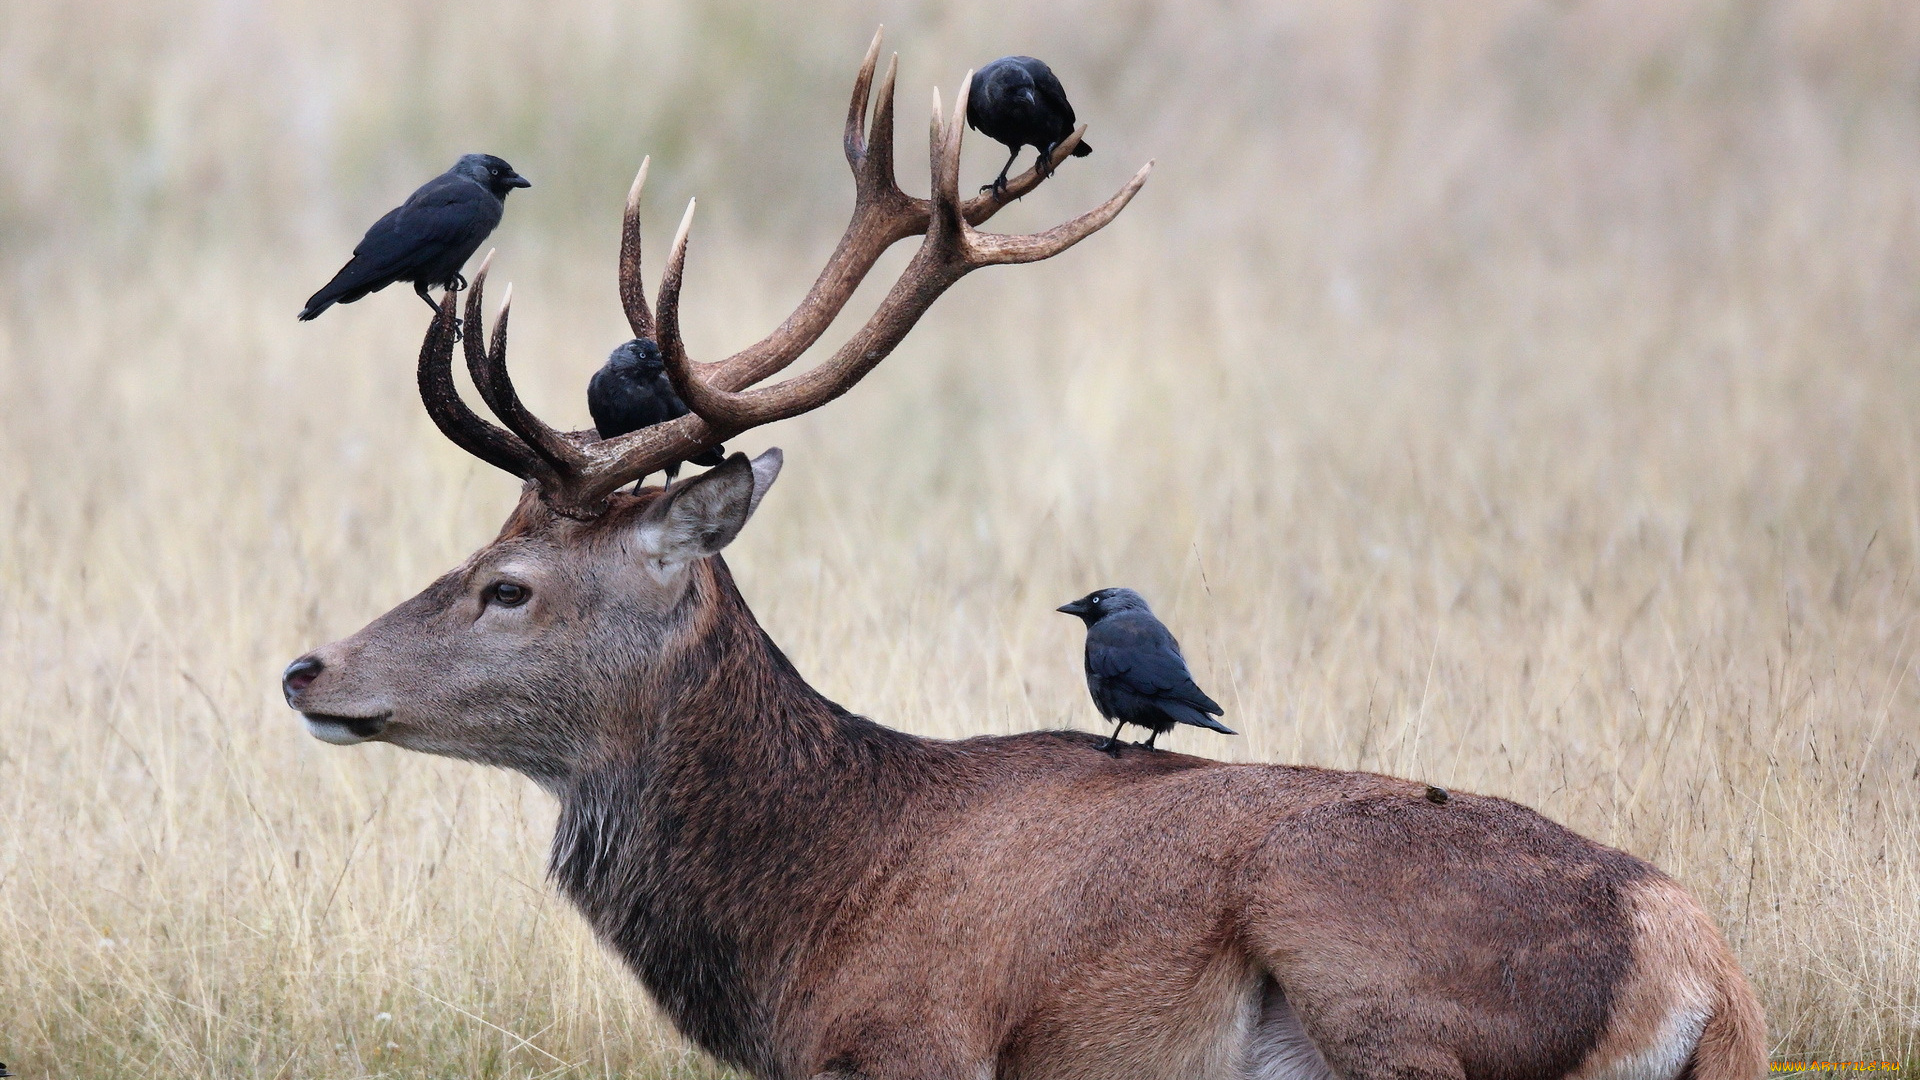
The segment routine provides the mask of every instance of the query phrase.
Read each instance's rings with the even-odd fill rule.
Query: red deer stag
[[[479,393],[507,430],[474,415],[452,387],[455,297],[445,298],[420,355],[420,389],[429,412],[452,441],[528,482],[498,538],[407,603],[288,667],[285,694],[318,738],[337,743],[373,741],[520,770],[559,800],[551,875],[690,1040],[755,1077],[944,1080],[1012,1078],[1669,1078],[1744,1080],[1763,1071],[1765,1030],[1760,1008],[1706,913],[1649,863],[1583,838],[1512,802],[1377,775],[1275,765],[1231,765],[1165,752],[1097,753],[1095,735],[1064,730],[946,742],[907,735],[850,713],[812,689],[754,620],[719,553],[744,526],[781,468],[778,450],[728,462],[667,492],[614,493],[633,478],[753,427],[813,409],[843,393],[886,356],[945,289],[975,267],[1050,258],[1112,221],[1145,181],[1147,168],[1097,210],[1034,236],[987,235],[972,228],[1041,181],[1031,170],[999,194],[958,197],[965,92],[947,117],[935,96],[929,200],[901,193],[891,165],[893,62],[866,123],[878,36],[856,81],[844,140],[859,192],[851,225],[798,310],[766,339],[719,363],[690,363],[676,321],[688,225],[681,223],[652,314],[639,284],[638,178],[625,217],[619,287],[635,335],[657,337],[690,416],[615,439],[554,431],[523,407],[505,370],[506,306],[483,344],[481,270],[466,300],[465,356]],[[868,323],[828,360],[805,374],[753,390],[816,341],[885,248],[916,233],[925,240]]]

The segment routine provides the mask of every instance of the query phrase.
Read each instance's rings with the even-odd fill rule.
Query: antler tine
[[[716,431],[715,443],[746,425],[739,416],[732,396],[716,391],[695,371],[686,354],[678,320],[678,304],[683,281],[685,256],[697,200],[690,200],[674,239],[658,293],[658,343],[667,373],[676,393],[688,407]]]
[[[465,354],[470,375],[487,407],[530,449],[556,473],[564,475],[577,469],[584,462],[579,450],[563,436],[532,414],[519,399],[505,362],[507,331],[511,299],[511,284],[507,289],[497,316],[490,348],[486,348],[481,310],[485,282],[491,258],[491,252],[473,279],[467,303]]]
[[[571,504],[584,507],[596,507],[622,486],[673,461],[684,460],[726,438],[731,432],[719,429],[705,415],[711,396],[704,380],[692,371],[680,333],[678,309],[688,238],[697,200],[690,200],[672,244],[657,296],[656,338],[671,384],[693,411],[674,420],[640,429],[616,438],[586,445],[586,460],[575,491],[569,493]]]
[[[1023,235],[979,233],[967,228],[968,241],[977,265],[1012,264],[1043,260],[1066,250],[1112,221],[1144,185],[1155,163],[1150,159],[1119,191],[1100,206],[1066,222],[1035,234]]]
[[[868,141],[866,120],[873,78],[884,33],[884,24],[876,30],[856,78],[843,137],[844,149],[850,165],[858,172],[861,158],[865,155]],[[890,74],[893,65],[890,61]]]
[[[881,34],[877,32],[857,77],[849,108],[844,142],[856,184],[855,210],[839,243],[799,306],[774,331],[756,344],[710,366],[709,383],[718,390],[734,391],[755,384],[784,369],[815,343],[840,312],[879,257],[894,243],[926,231],[926,200],[912,198],[900,190],[894,176],[893,137],[894,99],[898,66],[898,55],[890,57],[877,95],[869,94],[872,70],[877,67]],[[867,122],[869,97],[872,101],[871,122]]]
[[[641,270],[642,238],[640,212],[641,199],[650,163],[650,157],[644,157],[629,193],[623,218],[618,282],[621,300],[632,332],[636,338],[652,338],[654,334],[654,319],[648,308]]]
[[[424,341],[417,370],[418,386],[425,409],[443,434],[460,447],[492,465],[524,479],[544,475],[543,463],[522,440],[475,414],[461,398],[451,374],[456,330],[456,292],[448,289]]]
[[[973,70],[969,69],[963,77],[956,94],[952,119],[943,124],[938,89],[934,93],[933,132],[930,141],[931,198],[934,204],[933,220],[928,227],[930,237],[941,228],[941,219],[951,214],[955,223],[965,232],[965,222],[959,211],[958,179],[967,103],[970,93]]]
[[[856,182],[856,221],[864,204],[886,210],[893,229],[885,243],[890,244],[920,231],[917,209],[921,201],[908,196],[898,187],[894,163],[894,109],[899,55],[892,54],[883,76],[873,118],[863,145],[861,159],[851,160]]]
[[[929,143],[931,159],[933,164],[933,178],[934,188],[930,193],[937,199],[938,186],[943,174],[941,166],[944,159],[945,120],[941,94],[938,86],[934,86],[931,91],[931,115],[929,131]]]
[[[485,336],[482,317],[482,304],[485,284],[496,249],[490,249],[475,273],[468,290],[463,324],[466,329],[462,341],[467,368],[483,401],[497,416],[500,412],[492,383],[492,372],[485,361]]]

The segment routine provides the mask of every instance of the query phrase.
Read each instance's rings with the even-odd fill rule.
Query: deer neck
[[[674,670],[673,684],[647,696],[667,703],[638,726],[648,732],[624,754],[575,776],[565,792],[550,872],[603,938],[633,968],[684,1034],[721,1059],[763,1075],[778,1072],[771,1030],[787,981],[811,954],[827,923],[845,911],[850,895],[884,863],[886,849],[910,835],[915,803],[937,795],[923,780],[907,782],[935,745],[851,715],[809,686],[754,619],[716,558],[714,583],[721,591],[718,617]]]

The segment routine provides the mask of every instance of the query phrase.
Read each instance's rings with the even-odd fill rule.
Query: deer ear
[[[668,564],[682,564],[718,553],[737,536],[778,474],[784,457],[776,447],[749,461],[744,454],[734,453],[723,464],[674,488],[647,508],[637,525],[641,548],[652,558]]]
[[[753,477],[753,491],[747,511],[749,518],[757,508],[761,500],[777,478],[783,466],[784,456],[780,448],[773,446],[751,460],[750,465]]]

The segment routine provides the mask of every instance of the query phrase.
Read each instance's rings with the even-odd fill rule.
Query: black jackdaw
[[[409,281],[428,307],[438,308],[427,292],[429,286],[466,287],[460,270],[502,219],[505,197],[512,189],[532,186],[505,161],[492,155],[468,154],[459,159],[452,168],[416,190],[403,204],[376,221],[353,251],[353,257],[326,286],[312,296],[297,317],[304,322],[315,318],[335,303],[350,303],[399,281]]]
[[[1175,638],[1150,610],[1144,599],[1132,589],[1107,587],[1060,607],[1056,610],[1081,617],[1087,627],[1085,658],[1086,677],[1093,702],[1105,718],[1116,722],[1115,731],[1100,748],[1118,754],[1120,729],[1127,724],[1145,727],[1150,733],[1143,746],[1152,750],[1155,737],[1178,724],[1188,724],[1226,734],[1236,734],[1212,716],[1224,714],[1222,708],[1195,685]]]
[[[1027,56],[1007,56],[989,63],[975,73],[970,84],[967,113],[968,125],[1010,148],[1010,156],[996,180],[981,189],[999,193],[1006,188],[1007,174],[1022,147],[1031,144],[1040,152],[1037,166],[1043,176],[1050,172],[1052,153],[1074,130],[1076,117],[1059,80],[1044,62]],[[1083,157],[1092,153],[1089,145],[1083,141],[1074,148],[1072,156]]]
[[[675,392],[656,343],[648,339],[633,339],[617,347],[588,384],[588,406],[600,440],[608,439],[684,416],[689,409]],[[724,459],[724,447],[713,446],[686,459],[704,467],[718,466]],[[668,487],[676,476],[682,462],[673,462],[664,467]],[[646,478],[641,477],[634,486],[637,492]]]

